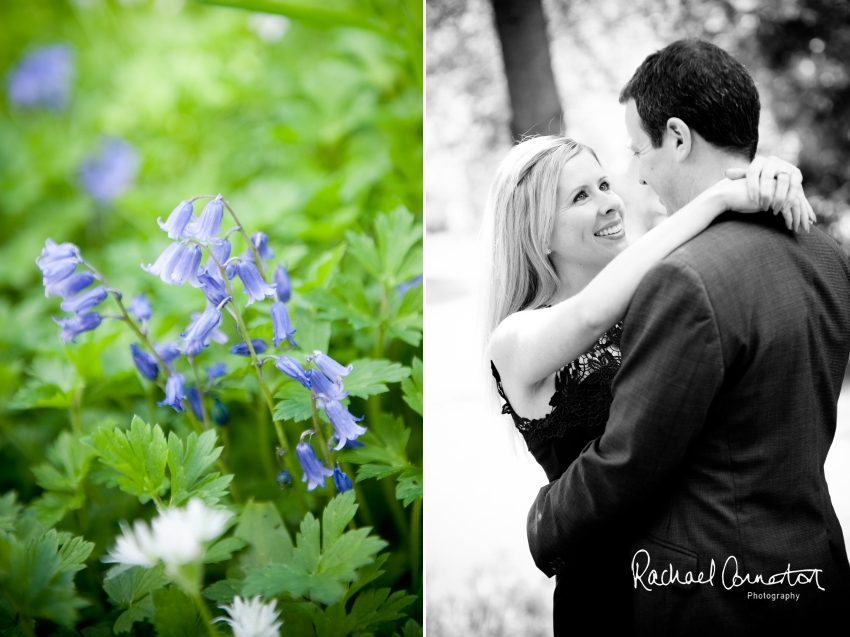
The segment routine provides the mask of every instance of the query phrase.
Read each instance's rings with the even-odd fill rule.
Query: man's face
[[[681,200],[678,192],[677,165],[674,158],[676,140],[666,133],[660,148],[653,148],[650,138],[643,128],[634,98],[627,101],[625,118],[626,126],[630,140],[630,147],[638,162],[638,174],[639,182],[643,185],[649,185],[659,196],[660,201],[670,215],[682,207],[686,202]]]

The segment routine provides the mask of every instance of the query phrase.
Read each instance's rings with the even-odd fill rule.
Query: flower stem
[[[202,413],[203,425],[205,430],[209,430],[211,426],[208,412],[204,398],[205,398],[205,394],[202,388],[200,377],[194,356],[188,356],[191,367],[192,368],[196,383],[196,390],[199,395],[199,399]]]
[[[212,616],[207,605],[199,594],[196,594],[192,596],[201,617],[210,636],[213,637],[218,637],[218,633],[212,625]]]
[[[420,542],[420,531],[422,508],[423,503],[422,498],[415,498],[413,505],[413,509],[411,515],[411,534],[410,549],[412,573],[413,592],[421,590],[421,565]]]
[[[221,199],[231,214],[250,250],[252,254],[254,262],[264,282],[268,283],[264,265],[256,248],[244,228],[230,204],[226,199]]]
[[[311,398],[311,410],[314,429],[319,440],[323,455],[323,457],[329,468],[333,468],[331,464],[330,453],[321,428],[318,415],[315,398]]]

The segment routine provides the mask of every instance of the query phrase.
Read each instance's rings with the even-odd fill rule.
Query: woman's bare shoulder
[[[496,328],[491,336],[488,349],[491,360],[500,369],[500,365],[508,367],[516,363],[516,357],[520,353],[524,334],[530,329],[534,329],[535,319],[535,314],[542,310],[525,309],[514,313],[505,318]]]

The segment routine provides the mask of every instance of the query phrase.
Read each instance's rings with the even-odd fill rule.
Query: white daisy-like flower
[[[279,629],[283,622],[276,622],[280,612],[276,610],[276,601],[274,600],[267,604],[263,604],[259,595],[247,601],[236,595],[232,605],[219,606],[231,616],[215,618],[214,622],[223,621],[228,623],[232,628],[234,637],[280,637]]]
[[[210,509],[199,499],[193,498],[185,508],[168,508],[153,520],[150,529],[145,522],[139,520],[135,522],[132,530],[125,524],[121,524],[123,535],[117,538],[116,545],[102,561],[149,567],[156,565],[160,560],[170,567],[178,566],[194,562],[202,557],[204,550],[203,543],[216,538],[224,531],[227,522],[231,516],[230,512]]]

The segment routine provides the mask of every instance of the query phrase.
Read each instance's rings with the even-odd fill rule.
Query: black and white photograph
[[[743,635],[813,631],[845,625],[850,576],[845,537],[850,526],[850,389],[847,370],[850,340],[850,4],[842,0],[426,0],[425,251],[425,439],[429,502],[425,518],[426,630],[432,637],[603,633],[622,635]]]

